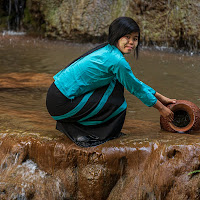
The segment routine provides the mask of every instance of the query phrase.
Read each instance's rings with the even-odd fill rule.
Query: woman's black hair
[[[119,39],[124,36],[131,33],[135,32],[139,33],[138,40],[138,44],[135,51],[136,57],[137,59],[138,57],[139,52],[140,34],[140,29],[138,25],[132,18],[128,17],[120,17],[116,19],[111,23],[111,24],[109,28],[108,43],[112,45],[116,46]]]
[[[104,47],[108,44],[110,44],[116,46],[119,39],[124,36],[131,33],[136,32],[138,32],[139,33],[138,40],[138,45],[136,48],[135,55],[136,53],[136,58],[138,58],[139,50],[138,48],[140,39],[140,31],[138,24],[131,18],[127,17],[119,17],[112,22],[109,28],[108,42],[101,44],[85,53],[73,61],[64,68],[66,68],[81,58],[82,58],[86,56],[99,49]]]

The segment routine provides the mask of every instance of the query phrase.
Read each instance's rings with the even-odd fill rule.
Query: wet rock
[[[86,148],[82,148],[77,146],[62,134],[55,133],[50,135],[34,134],[30,132],[5,131],[1,131],[0,138],[0,195],[1,199],[41,199],[42,196],[46,199],[74,199],[83,200],[87,199],[96,200],[109,199],[107,200],[156,199],[199,199],[200,179],[199,173],[188,175],[189,172],[200,169],[200,143],[199,132],[195,132],[188,134],[169,133],[160,130],[159,124],[154,124],[150,122],[127,120],[124,126],[123,131],[126,135],[96,147]]]
[[[154,0],[150,1],[144,1],[140,0],[132,1],[127,0],[123,1],[113,1],[115,0],[108,1],[100,0],[102,1],[84,0],[72,1],[48,0],[43,1],[33,0],[29,0],[27,3],[27,8],[29,9],[33,19],[42,26],[45,27],[45,35],[57,38],[63,38],[81,41],[100,41],[105,40],[108,33],[108,28],[111,22],[116,18],[120,16],[128,16],[134,18],[139,24],[141,28],[141,34],[143,43],[149,45],[159,45],[172,46],[176,48],[186,48],[191,50],[200,49],[200,35],[199,31],[200,5],[198,0],[182,0],[178,1],[172,0],[171,1],[165,0],[158,1]]]
[[[57,199],[67,199],[69,196],[64,186],[61,182],[59,178],[53,177],[45,172],[40,170],[35,163],[31,160],[27,160],[18,165],[11,165],[10,164],[9,169],[5,170],[6,174],[2,173],[0,177],[1,177],[1,182],[2,180],[0,187],[1,194],[0,195],[1,199]]]
[[[199,20],[200,16],[200,5],[198,0],[181,0],[177,1],[173,0],[159,0],[161,1],[153,0],[149,1],[137,0],[133,1],[127,0],[112,0],[108,1],[102,0],[98,1],[90,0],[65,1],[59,0],[27,0],[23,17],[20,23],[21,30],[27,30],[37,34],[40,33],[52,38],[75,40],[79,42],[85,41],[94,42],[101,42],[106,40],[110,23],[116,18],[120,16],[128,16],[134,18],[139,23],[141,30],[142,42],[146,45],[163,45],[169,47],[188,49],[193,51],[200,49],[200,35],[199,30],[200,24]],[[8,13],[9,1],[0,0],[0,14],[1,18],[0,23],[0,30],[5,30],[8,26]]]
[[[53,75],[49,74],[41,73],[6,73],[0,75],[0,89],[19,88],[41,88],[45,88],[49,85],[50,86],[53,81]]]

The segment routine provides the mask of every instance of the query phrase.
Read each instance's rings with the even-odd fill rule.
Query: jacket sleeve
[[[115,73],[115,75],[118,80],[130,93],[134,95],[138,98],[146,105],[150,107],[156,104],[157,100],[155,96],[156,91],[135,77],[132,71],[130,66],[126,60],[125,59],[121,59],[118,64],[119,65],[113,66],[112,66],[111,70],[114,75]]]

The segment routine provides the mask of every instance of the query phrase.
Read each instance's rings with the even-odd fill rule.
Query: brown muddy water
[[[59,71],[74,59],[96,45],[92,44],[81,44],[71,43],[64,41],[52,41],[44,39],[33,38],[25,36],[0,36],[0,124],[0,128],[4,130],[16,129],[22,131],[43,132],[50,133],[54,131],[55,122],[51,118],[47,112],[45,104],[46,93],[49,85],[51,84],[53,75]],[[183,53],[173,53],[147,49],[141,49],[139,59],[135,60],[131,54],[126,57],[131,66],[135,76],[153,88],[160,93],[168,97],[172,98],[188,100],[200,107],[200,56]],[[160,124],[159,112],[153,108],[149,108],[134,96],[126,91],[125,94],[128,106],[127,113],[127,119],[141,120]]]

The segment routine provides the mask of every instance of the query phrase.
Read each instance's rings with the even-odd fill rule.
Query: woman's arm
[[[157,109],[158,109],[159,113],[160,111],[160,115],[161,115],[167,119],[169,120],[167,121],[173,121],[174,114],[170,109],[165,106],[166,105],[172,103],[176,103],[176,99],[171,99],[164,96],[157,92],[156,91],[155,96],[158,100],[157,102],[153,107]]]
[[[172,103],[176,103],[176,99],[171,99],[164,96],[157,92],[156,91],[155,96],[162,104],[166,105]]]
[[[134,76],[130,67],[128,63],[123,60],[121,60],[118,67],[113,68],[113,73],[117,75],[116,76],[120,83],[125,86],[126,89],[137,97],[144,103],[148,106],[150,107],[152,106],[158,110],[162,116],[167,118],[170,121],[174,120],[173,119],[173,113],[170,109],[165,106],[166,105],[170,103],[174,103],[177,101],[174,99],[170,99],[160,94],[139,80]]]
[[[146,105],[150,107],[154,105],[157,101],[157,99],[155,96],[156,91],[152,89],[151,90],[153,91],[150,91],[150,87],[146,85],[141,81],[135,77],[131,69],[131,68],[125,59],[121,59],[118,65],[112,67],[111,69],[112,73],[116,75],[116,77],[121,84],[132,94],[136,96],[138,98]]]
[[[156,108],[160,113],[160,115],[161,115],[169,121],[171,121],[169,122],[173,121],[174,115],[174,113],[168,108],[164,105],[158,100],[157,100],[156,104],[152,107]]]

